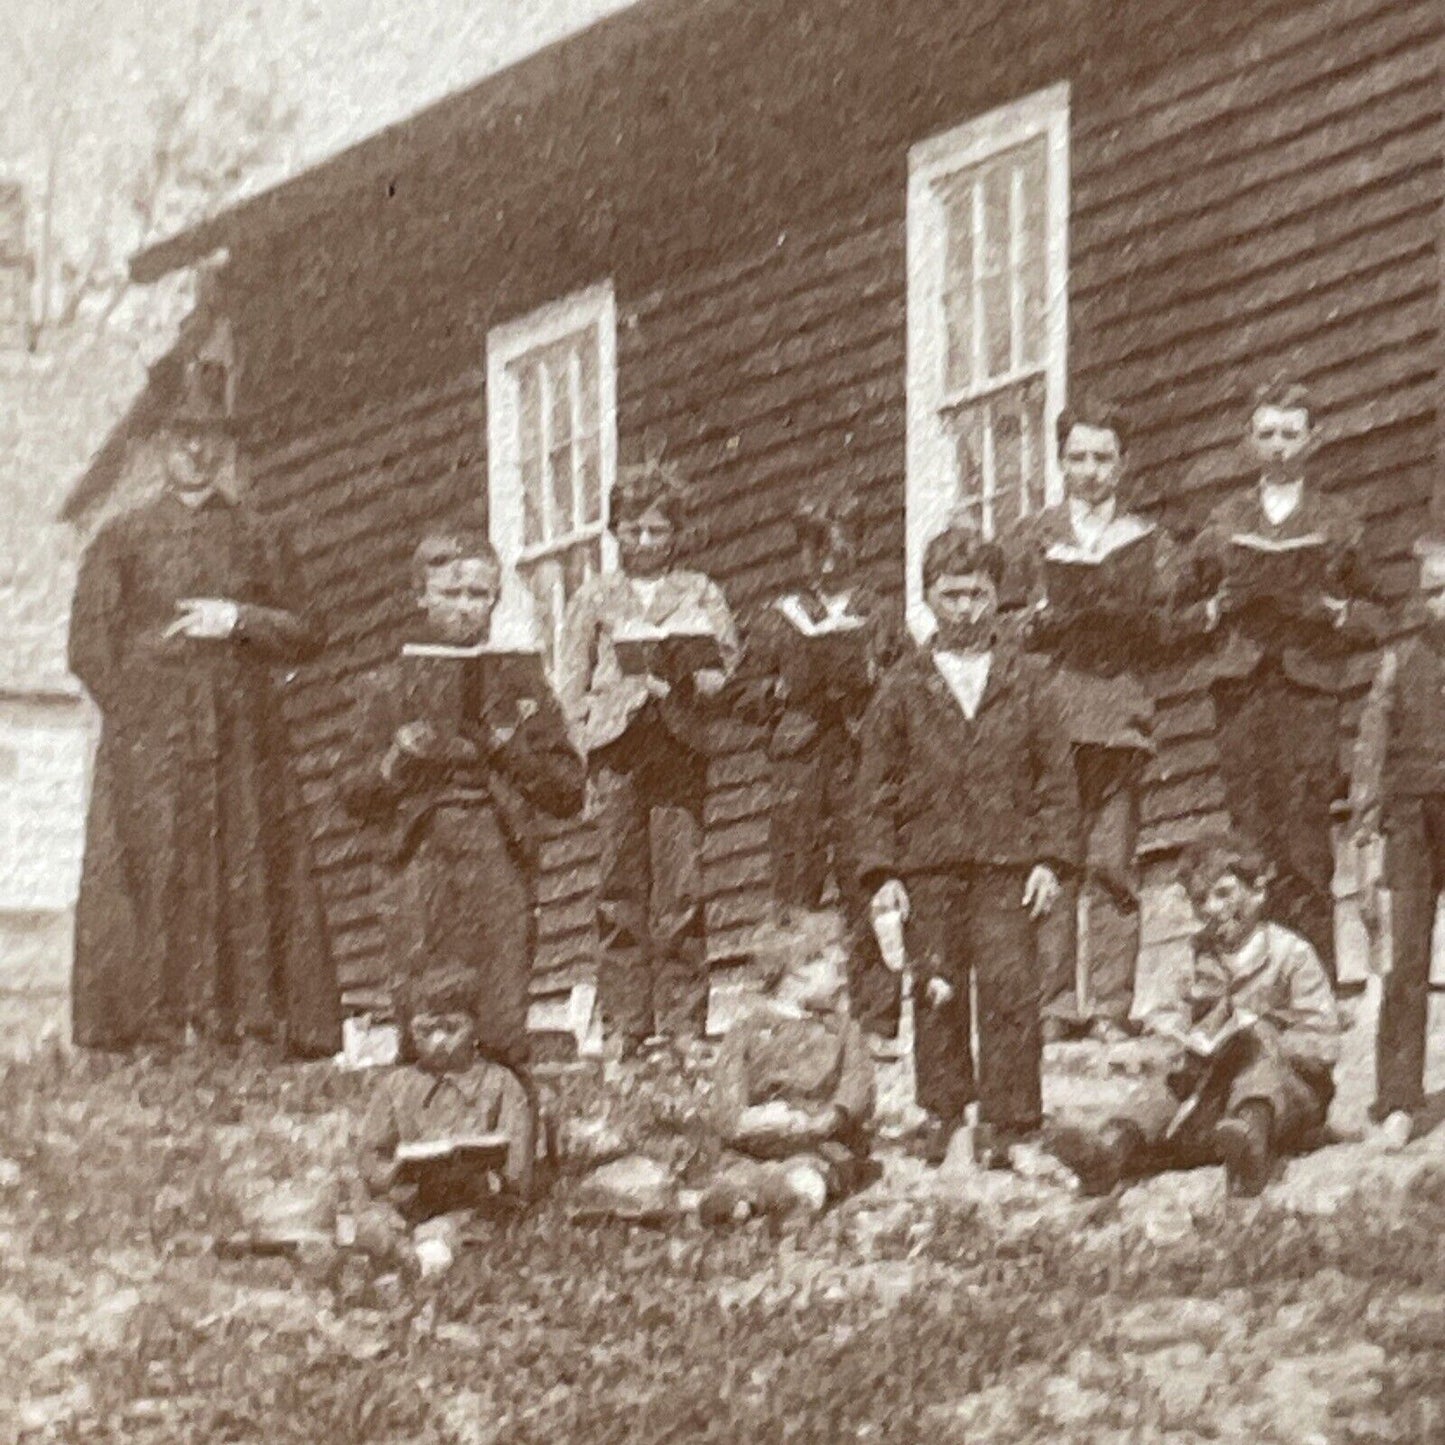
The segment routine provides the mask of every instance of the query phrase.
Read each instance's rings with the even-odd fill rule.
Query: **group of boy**
[[[1380,641],[1383,615],[1364,564],[1357,518],[1308,482],[1315,423],[1303,391],[1286,385],[1258,395],[1245,436],[1256,484],[1220,505],[1187,546],[1121,505],[1127,433],[1112,409],[1081,406],[1057,425],[1065,501],[990,538],[962,521],[930,540],[921,565],[933,633],[920,644],[860,577],[861,514],[847,498],[810,499],[797,520],[805,587],[769,602],[741,636],[718,585],[676,563],[685,517],[684,487],[663,462],[623,470],[608,504],[619,568],[590,577],[569,602],[552,685],[492,699],[448,729],[420,709],[404,668],[386,667],[365,681],[346,797],[389,838],[392,939],[408,1053],[440,1070],[503,1068],[521,1081],[529,1164],[537,1133],[524,1026],[535,900],[537,815],[575,816],[589,793],[599,837],[599,999],[605,1032],[624,1061],[662,1037],[685,1041],[703,1035],[708,999],[701,858],[708,762],[718,719],[738,715],[762,727],[773,774],[773,885],[780,908],[817,908],[832,877],[846,925],[848,1011],[829,979],[795,977],[719,1061],[719,1124],[735,1163],[709,1197],[713,1215],[739,1218],[781,1192],[830,1195],[857,1177],[874,1106],[867,1034],[887,1037],[898,1027],[900,984],[872,923],[886,914],[902,920],[917,999],[914,1049],[923,1152],[939,1161],[973,1105],[980,1160],[993,1166],[1042,1128],[1043,1041],[1087,1030],[1107,1040],[1130,1032],[1140,913],[1135,857],[1142,785],[1153,749],[1153,676],[1166,665],[1193,667],[1215,699],[1224,787],[1239,840],[1192,851],[1183,874],[1200,922],[1191,968],[1148,1026],[1179,1049],[1173,1066],[1103,1131],[1053,1130],[1052,1145],[1093,1192],[1160,1162],[1222,1161],[1237,1192],[1258,1193],[1279,1154],[1323,1126],[1339,1029],[1332,985],[1331,806],[1345,795],[1338,755],[1340,697],[1348,654]],[[1445,546],[1422,550],[1429,627],[1385,656],[1367,713],[1353,799],[1356,834],[1389,837],[1397,944],[1381,1033],[1380,1112],[1419,1107],[1431,901],[1445,871],[1445,750],[1440,729]],[[502,570],[482,535],[431,536],[416,555],[426,634],[442,644],[485,642]],[[711,638],[709,665],[639,671],[624,664],[618,637],[636,628]],[[402,1091],[373,1131],[385,1147],[455,1093],[438,1085]],[[509,1154],[505,1176],[525,1192],[532,1173]],[[764,1164],[799,1155],[785,1188]]]

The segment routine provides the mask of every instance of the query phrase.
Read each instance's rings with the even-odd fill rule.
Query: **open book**
[[[491,712],[515,712],[518,701],[529,698],[535,703],[548,687],[542,655],[539,651],[487,644],[457,645],[426,642],[405,643],[401,657],[410,683],[427,714],[449,729],[477,721]]]
[[[1193,1091],[1180,1105],[1166,1130],[1165,1139],[1173,1139],[1188,1126],[1211,1091],[1221,1087],[1221,1062],[1234,1042],[1250,1032],[1256,1020],[1249,1015],[1232,1014],[1214,1030],[1199,1026],[1189,1032],[1183,1041],[1190,1053],[1206,1062],[1202,1076]]]
[[[1044,557],[1045,587],[1050,606],[1061,611],[1080,611],[1105,601],[1144,602],[1152,590],[1155,555],[1154,531],[1150,529],[1101,554],[1094,554],[1077,547],[1062,544],[1049,548]]]
[[[639,622],[621,624],[613,633],[612,642],[620,667],[628,675],[650,675],[671,680],[705,669],[723,669],[724,659],[718,638],[711,631],[668,628]]]
[[[481,1170],[499,1168],[505,1165],[511,1142],[505,1133],[487,1132],[400,1143],[395,1150],[394,1158],[397,1165],[414,1170],[437,1164],[457,1164]]]
[[[1328,554],[1326,539],[1316,533],[1275,539],[1251,533],[1231,536],[1227,569],[1230,585],[1243,597],[1283,596],[1322,590],[1326,581]]]

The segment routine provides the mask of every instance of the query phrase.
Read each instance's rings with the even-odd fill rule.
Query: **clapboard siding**
[[[812,0],[820,18],[797,54],[797,85],[771,145],[798,150],[785,205],[777,179],[736,169],[757,138],[726,122],[726,104],[751,105],[745,86],[711,118],[677,115],[680,127],[715,126],[695,161],[731,187],[701,201],[643,123],[587,136],[603,190],[545,192],[538,177],[491,178],[437,121],[433,148],[406,140],[412,203],[385,222],[340,191],[316,212],[312,234],[275,232],[238,252],[232,270],[242,351],[257,357],[254,480],[261,506],[285,517],[332,632],[332,652],[299,675],[289,703],[326,901],[349,984],[375,983],[380,960],[368,845],[334,803],[335,772],[348,740],[347,684],[394,649],[406,623],[407,558],[424,524],[477,509],[486,492],[484,357],[487,328],[608,275],[618,287],[618,426],[623,445],[660,435],[694,489],[693,560],[719,579],[740,615],[797,578],[788,510],[804,485],[842,482],[865,499],[867,578],[895,597],[903,591],[907,146],[1062,75],[1074,78],[1070,243],[1070,383],[1116,397],[1133,418],[1132,481],[1139,503],[1183,531],[1241,477],[1235,453],[1245,384],[1261,370],[1290,368],[1309,378],[1327,420],[1321,479],[1360,502],[1391,589],[1405,585],[1409,544],[1439,481],[1443,16],[1437,0],[1277,0],[1235,8],[1170,6],[1165,28],[1180,41],[1124,48],[1109,26],[1022,14],[1025,7],[856,6]],[[750,729],[725,726],[711,770],[704,864],[711,952],[744,951],[766,903],[768,769]],[[1143,802],[1146,854],[1158,857],[1223,822],[1211,704],[1178,669],[1158,679],[1160,749]],[[592,966],[596,837],[574,824],[548,842],[540,888],[538,988],[562,987]],[[637,230],[632,193],[650,165],[676,194],[677,241]],[[549,157],[566,154],[567,107],[526,110]],[[657,35],[664,47],[717,19],[674,10]],[[497,233],[504,215],[519,233],[555,238],[548,253]],[[841,165],[815,167],[809,138],[829,137]],[[897,58],[879,49],[875,26],[894,30]],[[1011,26],[1046,39],[1026,56]],[[908,53],[909,87],[886,79]]]

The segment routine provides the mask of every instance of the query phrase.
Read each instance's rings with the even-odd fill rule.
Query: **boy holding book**
[[[609,525],[617,547],[618,570],[590,576],[569,602],[557,664],[558,690],[573,736],[586,756],[601,844],[598,916],[601,952],[599,995],[605,1029],[626,1058],[657,1034],[696,1039],[705,1031],[708,994],[701,868],[701,849],[710,729],[740,652],[734,621],[720,587],[702,573],[674,565],[684,511],[681,482],[672,469],[656,459],[623,470],[609,498]]]
[[[1066,881],[1061,900],[1040,929],[1045,1037],[1058,1038],[1088,1031],[1106,1041],[1126,1037],[1130,1021],[1140,929],[1136,864],[1141,780],[1153,749],[1150,674],[1159,667],[1163,642],[1163,536],[1153,524],[1125,510],[1119,497],[1128,444],[1122,419],[1112,407],[1098,401],[1082,403],[1060,415],[1055,436],[1067,493],[1063,502],[1022,519],[1003,539],[1010,562],[1009,604],[1021,608],[1025,645],[1050,658],[1072,746],[1081,810],[1083,872],[1077,886]]]
[[[584,787],[583,765],[568,737],[561,709],[534,656],[488,652],[487,641],[501,582],[500,562],[484,534],[465,530],[430,534],[417,548],[413,567],[424,626],[401,657],[364,677],[357,688],[351,763],[342,789],[349,809],[381,831],[385,922],[392,970],[400,991],[425,970],[445,963],[468,973],[474,992],[472,1014],[480,1051],[490,1059],[521,1066],[528,1056],[526,1010],[535,931],[534,908],[538,813],[561,819],[581,811]]]
[[[1283,925],[1263,921],[1269,866],[1258,852],[1234,841],[1196,846],[1185,860],[1184,881],[1202,928],[1194,939],[1192,965],[1175,983],[1174,993],[1146,1020],[1149,1031],[1177,1048],[1163,1076],[1141,1085],[1126,1111],[1097,1131],[1061,1127],[1050,1140],[1054,1153],[1077,1174],[1085,1194],[1107,1194],[1124,1179],[1161,1169],[1223,1163],[1231,1192],[1252,1197],[1264,1189],[1279,1153],[1305,1144],[1323,1128],[1333,1093],[1333,1067],[1339,1056],[1340,1021],[1330,982],[1311,943]]]
[[[373,1091],[360,1125],[352,1201],[357,1247],[378,1257],[393,1254],[416,1226],[433,1219],[525,1205],[533,1199],[538,1132],[535,1096],[516,1072],[478,1052],[474,981],[468,968],[439,963],[411,978],[397,1002],[409,1062],[376,1072],[367,1081]]]
[[[740,712],[764,727],[774,792],[770,823],[774,900],[781,909],[819,909],[830,872],[837,884],[848,940],[848,986],[852,1016],[868,1031],[887,1038],[898,1032],[899,991],[896,977],[883,967],[868,919],[868,899],[857,878],[852,811],[861,721],[878,679],[899,654],[903,641],[901,615],[856,578],[862,516],[855,496],[831,489],[807,495],[793,514],[804,587],[769,601],[749,627],[743,664]]]
[[[1362,717],[1354,753],[1350,797],[1351,826],[1356,846],[1373,855],[1383,838],[1383,880],[1389,891],[1389,970],[1384,979],[1376,1044],[1376,1094],[1370,1113],[1393,1143],[1408,1143],[1423,1104],[1428,1035],[1431,967],[1438,896],[1445,887],[1445,536],[1437,534],[1417,541],[1418,589],[1412,633],[1383,653]]]
[[[1260,388],[1244,437],[1246,458],[1256,483],[1217,505],[1195,542],[1181,597],[1203,632],[1215,641],[1204,669],[1213,695],[1222,775],[1233,826],[1257,842],[1273,867],[1269,904],[1272,913],[1308,938],[1332,974],[1334,961],[1332,806],[1344,798],[1345,780],[1339,763],[1341,691],[1350,685],[1344,664],[1349,653],[1378,642],[1384,619],[1364,553],[1362,518],[1343,500],[1318,491],[1308,473],[1318,442],[1310,400],[1302,385],[1286,382]]]
[[[1078,811],[1068,734],[1043,662],[996,637],[1002,552],[971,529],[955,526],[931,539],[923,557],[923,595],[938,624],[928,647],[909,650],[884,677],[864,719],[858,790],[859,873],[876,913],[906,918],[908,953],[933,985],[915,1020],[917,1102],[928,1115],[924,1152],[939,1163],[970,1102],[980,1103],[979,1155],[986,1164],[1008,1164],[1010,1145],[1037,1131],[1041,1121],[1041,1030],[1036,928],[1058,897],[1060,875],[1073,866]],[[976,978],[980,1016],[977,1078],[973,1058],[969,974]]]

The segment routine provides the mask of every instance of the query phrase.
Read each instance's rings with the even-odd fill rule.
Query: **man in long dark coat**
[[[292,1055],[330,1055],[340,1044],[339,995],[309,861],[305,822],[291,769],[275,671],[316,654],[324,641],[308,609],[283,538],[216,485],[230,442],[214,369],[192,362],[170,424],[166,487],[159,496],[104,525],[85,552],[73,608],[68,656],[102,714],[77,918],[72,1002],[74,1039],[81,1046],[113,1049],[180,1042],[189,1029],[225,1042],[247,1037],[281,1041]]]

